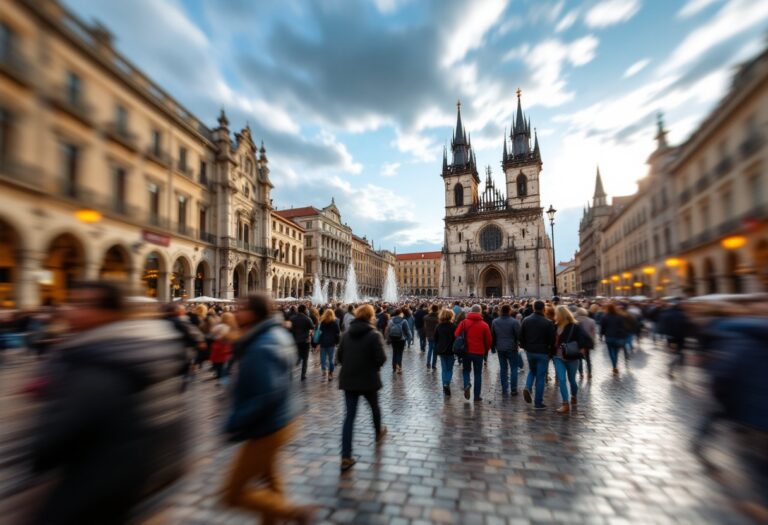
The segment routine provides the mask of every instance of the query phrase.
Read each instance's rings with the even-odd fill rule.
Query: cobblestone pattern
[[[390,429],[383,445],[374,448],[374,433],[367,403],[360,403],[353,447],[359,463],[348,473],[339,475],[341,425],[344,413],[343,398],[335,383],[321,381],[318,356],[313,354],[308,381],[296,383],[297,395],[303,408],[297,437],[287,448],[282,461],[289,495],[298,502],[324,504],[317,523],[415,525],[433,523],[477,525],[544,523],[751,523],[736,511],[728,492],[710,478],[688,448],[692,429],[705,405],[693,376],[684,388],[665,377],[666,354],[646,340],[630,361],[622,361],[620,378],[613,378],[603,345],[593,352],[595,378],[580,380],[579,409],[566,417],[554,413],[560,402],[559,392],[551,382],[545,392],[546,411],[534,413],[521,397],[501,397],[496,355],[489,355],[489,366],[483,374],[483,403],[466,402],[461,394],[461,368],[455,367],[452,398],[444,399],[440,385],[440,370],[426,370],[424,355],[415,348],[405,352],[402,376],[393,375],[388,363],[382,371],[384,386],[380,394],[384,424]],[[192,471],[160,512],[147,523],[216,524],[255,523],[253,516],[219,507],[217,493],[235,447],[222,442],[218,431],[227,408],[226,393],[201,377],[189,389],[190,408],[196,420],[195,455]],[[5,384],[19,384],[25,366],[0,371]],[[0,424],[8,423],[7,414],[4,405]]]

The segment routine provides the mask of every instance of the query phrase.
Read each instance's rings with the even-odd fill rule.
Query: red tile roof
[[[432,252],[422,252],[402,254],[397,254],[396,258],[398,262],[399,261],[419,260],[424,259],[439,259],[443,256],[441,251],[434,251]]]
[[[297,217],[302,217],[316,215],[320,215],[321,211],[311,206],[307,206],[309,207],[296,208],[281,210],[275,210],[274,213],[282,217],[287,219],[291,219]]]
[[[278,212],[275,212],[276,218],[284,223],[296,228],[300,231],[303,232],[305,231],[305,228],[295,221],[289,218],[287,218],[282,215]]]

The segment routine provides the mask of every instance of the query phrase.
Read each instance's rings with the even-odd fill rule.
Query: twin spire
[[[537,133],[534,128],[533,133],[534,143],[531,149],[531,124],[530,117],[526,118],[522,110],[521,97],[522,91],[518,88],[516,92],[517,96],[517,109],[511,125],[509,137],[512,146],[511,153],[508,152],[506,129],[504,134],[503,163],[510,162],[536,160],[540,161],[541,156],[539,146]]]

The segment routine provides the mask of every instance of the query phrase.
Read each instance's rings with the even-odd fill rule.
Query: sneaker
[[[546,405],[542,403],[541,405],[536,405],[534,406],[534,410],[544,410],[548,407]]]
[[[341,472],[346,472],[356,464],[356,460],[353,458],[342,458],[341,464],[340,468]]]
[[[532,398],[530,390],[527,388],[526,387],[523,391],[523,395],[525,402],[529,404],[532,403]]]
[[[402,368],[399,364],[397,367],[397,372],[398,374],[402,374]]]
[[[560,408],[558,408],[556,412],[559,414],[568,414],[570,411],[570,405],[566,402],[562,404]]]
[[[467,400],[471,399],[470,398],[471,385],[469,385],[464,388],[464,398]]]
[[[386,426],[382,426],[380,431],[376,434],[376,443],[380,443],[386,435],[388,432],[388,427]]]

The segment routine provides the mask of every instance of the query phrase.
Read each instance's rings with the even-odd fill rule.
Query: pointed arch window
[[[464,189],[462,183],[457,183],[454,187],[454,198],[455,206],[464,206]]]
[[[527,196],[527,177],[521,172],[517,177],[516,181],[517,187],[517,193],[518,197],[522,197]]]

